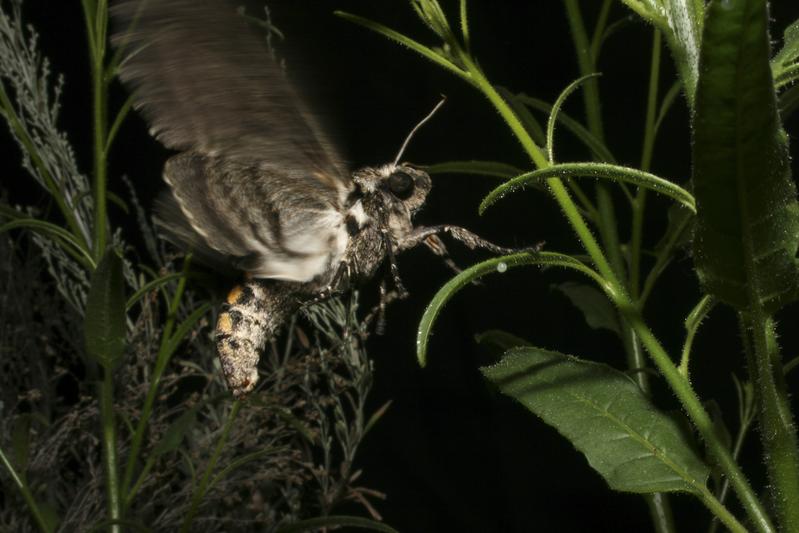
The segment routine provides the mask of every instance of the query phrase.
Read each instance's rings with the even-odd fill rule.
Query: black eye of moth
[[[412,177],[406,173],[401,171],[397,171],[390,175],[388,179],[389,190],[399,199],[404,200],[410,197],[414,188],[414,181]]]

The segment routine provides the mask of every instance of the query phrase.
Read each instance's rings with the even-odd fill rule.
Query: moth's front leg
[[[215,334],[217,350],[224,376],[229,389],[236,398],[242,398],[254,388],[258,380],[257,367],[263,348],[289,316],[299,308],[296,284],[270,280],[250,279],[230,291],[218,319]]]
[[[461,242],[471,249],[481,248],[499,254],[506,254],[517,253],[521,251],[540,251],[540,244],[530,248],[516,249],[504,247],[496,245],[461,227],[449,225],[439,225],[427,227],[417,227],[399,242],[399,250],[402,251],[412,248],[424,243],[438,255],[442,255],[440,248],[442,243],[436,239],[432,241],[428,244],[428,240],[436,237],[441,233],[448,233],[455,239]]]

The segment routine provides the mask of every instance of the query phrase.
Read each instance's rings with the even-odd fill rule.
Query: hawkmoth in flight
[[[149,123],[152,135],[167,148],[180,152],[166,161],[163,176],[170,189],[157,204],[157,220],[168,237],[213,267],[240,270],[246,279],[230,292],[218,318],[215,337],[222,369],[232,395],[241,397],[252,391],[258,380],[259,353],[287,318],[306,302],[339,293],[372,276],[387,258],[398,290],[404,293],[397,272],[395,255],[423,243],[440,256],[447,252],[437,235],[445,231],[471,248],[482,247],[500,254],[509,250],[490,244],[465,229],[453,226],[414,227],[412,219],[423,205],[432,183],[427,172],[400,161],[402,150],[394,162],[351,172],[268,50],[264,38],[253,31],[228,0],[122,0],[113,6],[112,13],[118,32],[112,41],[124,51],[118,76],[133,92],[133,103]]]

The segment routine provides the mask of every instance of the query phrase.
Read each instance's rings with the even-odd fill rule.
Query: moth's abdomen
[[[218,355],[228,387],[236,398],[241,397],[253,390],[258,380],[257,366],[266,342],[274,336],[287,317],[298,309],[299,305],[295,284],[253,279],[235,287],[229,294],[218,319],[215,334]]]

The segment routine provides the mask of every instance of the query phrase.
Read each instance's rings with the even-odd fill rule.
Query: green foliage
[[[92,274],[91,285],[88,296],[84,325],[85,347],[88,355],[108,371],[112,371],[117,365],[124,350],[127,330],[125,310],[124,280],[122,270],[122,261],[115,250],[108,250]]]
[[[577,179],[585,177],[610,180],[620,183],[627,183],[656,192],[663,194],[678,202],[692,212],[696,212],[695,201],[692,194],[674,183],[644,171],[612,164],[584,162],[586,163],[568,163],[554,164],[548,167],[519,175],[507,181],[490,192],[480,204],[479,210],[481,214],[498,200],[504,197],[509,193],[523,189],[527,186],[539,182],[543,182],[553,177],[565,179]]]
[[[799,19],[784,30],[783,41],[783,46],[779,52],[775,55],[771,62],[771,66],[776,88],[787,86],[799,79]]]
[[[594,329],[604,329],[619,334],[620,328],[617,313],[605,295],[591,285],[573,282],[566,282],[554,287],[561,292],[580,310],[589,326]]]
[[[483,94],[513,133],[533,167],[508,177],[481,202],[480,213],[505,195],[530,186],[545,187],[563,213],[585,255],[575,256],[555,252],[523,253],[486,260],[459,273],[436,293],[419,323],[416,357],[425,365],[433,326],[444,305],[469,284],[484,275],[523,265],[556,265],[580,271],[598,287],[570,284],[562,289],[591,324],[617,333],[635,381],[618,371],[532,346],[530,342],[497,329],[477,338],[492,351],[504,352],[498,365],[484,370],[486,377],[570,440],[614,489],[647,493],[681,491],[696,495],[715,517],[711,528],[721,523],[730,530],[769,532],[799,530],[799,454],[772,314],[797,297],[796,251],[799,238],[799,212],[787,154],[787,136],[778,117],[799,108],[799,88],[787,88],[798,77],[799,38],[796,23],[786,30],[782,50],[770,61],[766,0],[623,0],[619,1],[653,27],[651,65],[640,169],[617,165],[604,142],[597,63],[604,41],[623,24],[609,21],[612,0],[601,1],[592,34],[586,27],[579,0],[564,0],[581,77],[570,84],[554,104],[509,91],[490,83],[473,53],[465,0],[460,3],[458,30],[452,27],[437,0],[418,0],[411,3],[423,22],[440,39],[437,45],[422,44],[383,25],[351,15],[340,15],[402,44],[453,73]],[[741,402],[738,433],[731,448],[728,431],[720,431],[718,412],[712,417],[689,378],[692,347],[702,321],[718,302],[730,304],[739,312],[741,334],[748,357],[749,381],[735,382]],[[678,366],[642,317],[650,294],[672,257],[693,238],[695,270],[706,292],[685,321],[686,336]],[[680,93],[692,112],[694,192],[650,173],[658,131]],[[736,461],[758,401],[773,510],[772,517]],[[690,423],[708,447],[707,463],[692,449],[678,424],[649,401],[644,352],[681,404]],[[651,250],[645,250],[642,237],[649,190],[673,199],[665,235]],[[562,122],[587,147],[595,161],[555,162],[555,127]],[[668,498],[662,494],[648,499],[655,530],[669,532],[676,528]],[[560,112],[562,101],[579,85],[584,84],[586,126]],[[606,186],[617,184],[631,211],[631,241],[621,242],[615,198]],[[669,46],[680,79],[660,95],[661,39]],[[748,520],[746,529],[724,504],[729,488],[735,493]],[[580,177],[601,178],[593,198],[577,185]],[[547,130],[544,134],[529,110],[548,112]],[[712,464],[723,479],[711,490],[705,483]],[[471,172],[479,168],[453,164],[450,169]],[[654,259],[645,273],[645,253]]]
[[[505,394],[515,399],[567,438],[587,459],[590,465],[616,490],[639,493],[680,491],[702,495],[708,493],[705,483],[710,471],[696,452],[678,422],[658,410],[630,378],[608,366],[533,347],[509,349],[496,365],[481,369],[484,375]]]
[[[705,290],[720,300],[742,310],[757,304],[770,313],[794,299],[797,286],[796,252],[799,245],[799,205],[790,169],[786,135],[782,129],[777,112],[777,104],[769,66],[769,45],[766,8],[762,2],[746,1],[729,8],[715,2],[710,6],[701,61],[703,75],[697,89],[693,150],[693,185],[699,207],[694,240],[695,264]],[[740,213],[733,218],[731,212]]]

